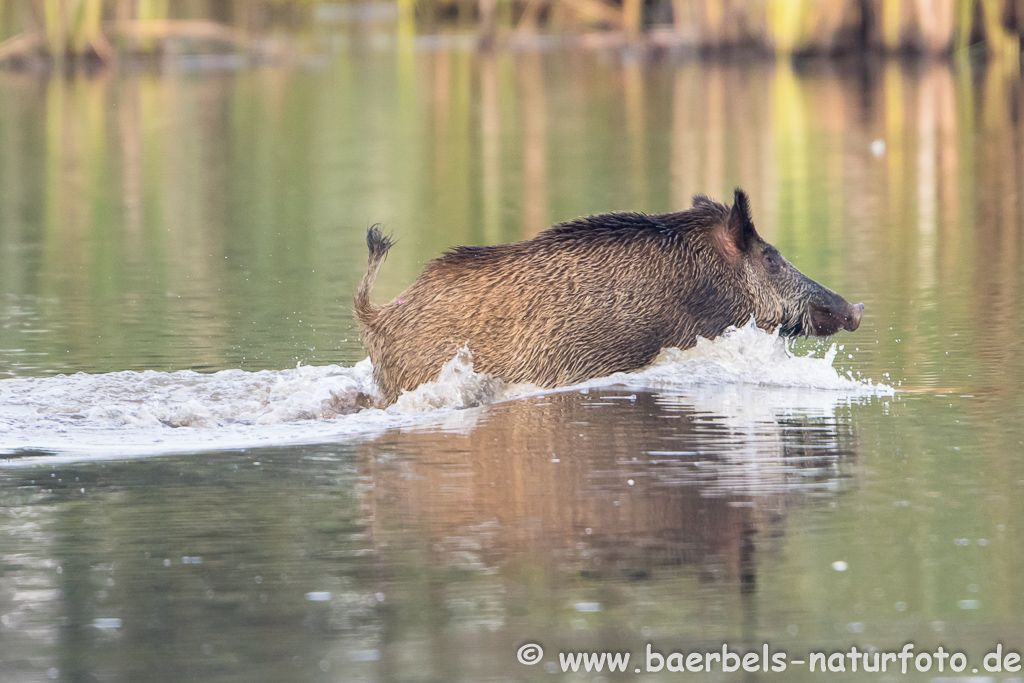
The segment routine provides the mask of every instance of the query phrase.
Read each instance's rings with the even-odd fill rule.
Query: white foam
[[[842,376],[833,366],[837,353],[837,346],[834,342],[822,358],[793,355],[786,339],[779,337],[778,332],[768,333],[757,327],[753,319],[741,328],[731,327],[714,341],[698,337],[696,346],[685,351],[675,348],[664,349],[650,366],[634,373],[621,373],[588,383],[592,385],[614,380],[640,388],[712,386],[721,385],[754,385],[762,387],[829,391],[855,395],[891,395],[895,391],[888,386]]]
[[[833,416],[838,407],[873,396],[892,396],[896,391],[887,385],[841,375],[834,365],[838,350],[834,342],[820,359],[811,353],[803,356],[793,354],[788,340],[762,330],[752,321],[740,328],[731,327],[714,341],[699,337],[695,347],[687,350],[665,348],[651,365],[637,372],[621,373],[586,382],[574,388],[592,388],[616,384],[635,389],[657,390],[662,396],[662,402],[684,404],[718,417],[719,422],[748,431],[752,426],[793,414],[812,416]]]
[[[464,349],[445,365],[438,379],[407,393],[386,410],[366,408],[378,394],[369,358],[349,368],[334,366],[302,366],[289,370],[250,372],[230,370],[209,374],[191,372],[124,372],[0,380],[0,453],[40,451],[67,456],[64,460],[111,458],[181,452],[320,443],[379,432],[492,401],[507,386],[497,379],[473,372],[470,354]],[[7,466],[35,464],[38,458],[23,457],[5,462]],[[46,462],[60,461],[53,455],[46,455]]]
[[[425,383],[412,391],[404,392],[389,410],[404,412],[419,412],[447,408],[463,408],[479,406],[505,396],[508,385],[504,382],[489,375],[474,372],[471,351],[465,346],[457,352],[456,356],[443,367],[437,381]]]
[[[254,372],[231,370],[208,374],[185,371],[170,373],[147,371],[0,380],[0,453],[42,451],[71,459],[115,457],[326,442],[374,434],[390,428],[436,420],[471,429],[473,421],[462,409],[514,398],[539,391],[532,385],[512,385],[473,371],[471,354],[465,347],[445,365],[438,379],[405,394],[387,410],[364,408],[377,394],[369,358],[349,368],[334,365]],[[619,385],[662,392],[669,398],[684,393],[712,411],[725,416],[735,415],[741,423],[771,418],[786,408],[828,413],[852,397],[894,393],[890,387],[842,377],[833,366],[836,354],[835,344],[822,358],[794,356],[785,341],[750,324],[710,341],[702,339],[691,350],[665,349],[647,369],[588,381],[572,389]],[[7,461],[7,466],[32,464],[39,459],[23,457]]]

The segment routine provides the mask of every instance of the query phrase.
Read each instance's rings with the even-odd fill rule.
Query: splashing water
[[[150,371],[0,380],[0,453],[35,451],[106,457],[328,442],[435,419],[456,410],[514,398],[540,390],[532,385],[511,385],[473,370],[471,352],[464,347],[444,366],[437,380],[406,393],[386,411],[368,407],[378,394],[369,358],[349,368],[334,366],[302,366],[289,370],[250,372],[230,370],[207,374],[185,371],[166,373]],[[737,386],[800,389],[803,396],[825,392],[824,411],[835,405],[836,396],[851,397],[894,393],[891,387],[842,377],[832,366],[836,355],[835,345],[821,358],[793,356],[785,341],[750,324],[710,341],[701,338],[692,350],[665,349],[648,368],[584,382],[573,389],[618,385],[657,390],[691,390],[702,395],[728,396]]]
[[[675,348],[664,349],[650,366],[637,372],[620,374],[612,376],[630,386],[657,388],[661,386],[682,387],[735,384],[836,391],[854,395],[890,395],[895,392],[888,386],[841,376],[833,366],[838,350],[834,342],[821,359],[810,354],[802,357],[793,355],[785,338],[780,338],[778,332],[768,333],[757,327],[752,318],[749,323],[740,328],[731,327],[713,341],[698,336],[696,347],[686,350]]]

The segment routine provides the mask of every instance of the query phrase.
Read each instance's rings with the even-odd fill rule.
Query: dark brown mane
[[[506,253],[520,245],[527,242],[539,248],[572,242],[578,244],[619,238],[630,239],[649,237],[662,241],[676,241],[691,231],[725,220],[729,214],[729,207],[697,194],[693,208],[680,212],[664,214],[649,214],[634,212],[621,212],[583,217],[557,224],[525,242],[487,246],[460,246],[447,250],[439,260],[454,264],[480,260]]]

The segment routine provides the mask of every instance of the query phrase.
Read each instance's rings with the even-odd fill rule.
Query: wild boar
[[[557,225],[528,240],[504,245],[454,248],[428,264],[422,276],[384,307],[371,303],[369,295],[377,273],[393,242],[375,226],[368,231],[369,264],[355,297],[355,307],[381,396],[378,406],[391,405],[401,393],[433,379],[462,346],[468,345],[475,369],[513,383],[529,382],[548,389],[646,366],[664,347],[694,347],[697,337],[714,338],[733,325],[744,325],[752,316],[761,328],[788,336],[803,335],[828,336],[842,328],[853,332],[859,325],[863,309],[802,274],[756,233],[745,192],[736,188],[732,208],[697,194],[689,210],[666,214],[616,213],[586,217]]]

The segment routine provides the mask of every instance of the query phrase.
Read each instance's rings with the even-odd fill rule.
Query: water
[[[1021,287],[1024,162],[1020,80],[997,66],[951,70],[938,65],[705,64],[561,49],[477,56],[459,47],[361,38],[309,64],[254,70],[189,70],[189,63],[67,79],[0,73],[0,523],[0,678],[5,680],[496,681],[549,679],[562,652],[630,652],[630,668],[646,668],[646,652],[782,651],[792,660],[865,648],[963,651],[970,662],[961,673],[910,670],[908,681],[972,674],[1003,681],[1021,674],[985,671],[981,659],[998,645],[1020,652],[1022,425]],[[577,215],[621,209],[661,212],[685,207],[696,191],[727,199],[738,184],[750,193],[757,229],[804,272],[867,308],[859,331],[825,340],[782,341],[749,327],[686,352],[668,351],[651,367],[551,393],[496,383],[473,373],[465,354],[452,360],[444,377],[384,411],[362,409],[360,396],[373,390],[351,315],[351,298],[365,265],[364,229],[380,221],[400,239],[377,279],[376,300],[396,295],[434,257],[450,246],[515,240]],[[651,673],[649,679],[805,679],[822,676],[795,662],[783,673]],[[544,647],[539,664],[521,665],[515,654],[529,642]]]
[[[19,465],[51,464],[57,458],[145,456],[167,453],[334,441],[345,436],[374,434],[386,429],[414,424],[459,411],[544,391],[533,385],[509,385],[495,378],[474,372],[471,352],[465,347],[442,369],[438,379],[403,395],[386,410],[371,407],[378,395],[369,358],[350,368],[335,366],[300,366],[291,370],[248,372],[233,369],[212,373],[147,371],[0,380],[0,451],[13,455]],[[793,356],[785,340],[761,330],[752,322],[713,341],[702,338],[692,350],[667,349],[646,369],[592,380],[566,390],[622,386],[640,389],[689,389],[718,402],[723,396],[760,413],[791,403],[797,410],[827,412],[851,397],[893,394],[891,387],[839,376],[834,368],[835,344],[822,358]],[[43,450],[47,456],[24,459]]]

